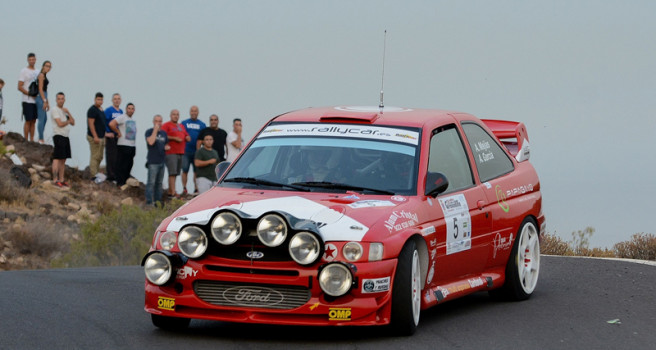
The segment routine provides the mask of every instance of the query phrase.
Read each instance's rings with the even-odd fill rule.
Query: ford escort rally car
[[[474,292],[485,291],[517,300],[529,299],[536,286],[540,266],[539,239],[545,228],[539,179],[531,163],[527,130],[522,122],[483,120],[460,112],[400,108],[332,107],[303,109],[274,117],[261,129],[232,164],[224,162],[217,166],[218,184],[181,207],[157,227],[150,250],[142,261],[145,272],[145,308],[157,328],[174,329],[187,327],[191,319],[294,325],[391,325],[397,333],[409,335],[417,329],[421,310]]]

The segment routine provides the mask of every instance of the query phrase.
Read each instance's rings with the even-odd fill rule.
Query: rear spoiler
[[[488,120],[484,119],[483,121],[486,125],[514,157],[519,162],[528,160],[530,156],[530,148],[528,140],[528,136],[526,128],[524,124],[520,122],[497,120]]]

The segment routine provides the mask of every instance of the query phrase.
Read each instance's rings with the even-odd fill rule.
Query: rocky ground
[[[122,204],[144,205],[144,197],[145,185],[132,178],[122,189],[110,182],[96,183],[92,181],[89,169],[66,168],[65,177],[70,184],[70,188],[60,188],[52,183],[51,154],[54,147],[33,142],[28,142],[19,134],[9,133],[2,140],[6,153],[0,159],[0,270],[50,268],[50,261],[60,256],[69,248],[72,240],[79,239],[79,227],[83,220],[93,219]],[[10,170],[16,165],[9,157],[14,154],[24,163],[20,166],[32,181],[30,187],[22,187]]]

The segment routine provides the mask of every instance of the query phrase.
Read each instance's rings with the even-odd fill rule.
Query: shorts
[[[54,135],[53,138],[54,149],[53,154],[53,159],[67,159],[71,158],[71,154],[70,139],[67,137],[60,135]]]
[[[193,153],[185,153],[182,159],[182,172],[184,173],[188,173],[191,165],[191,168],[192,166],[195,173],[196,171],[196,167],[194,162],[195,158],[195,154]]]
[[[37,111],[36,103],[34,103],[22,102],[22,112],[25,119],[25,121],[29,121],[36,120],[38,116]]]
[[[165,157],[167,170],[168,172],[168,176],[176,176],[180,174],[182,163],[183,154],[167,154]]]

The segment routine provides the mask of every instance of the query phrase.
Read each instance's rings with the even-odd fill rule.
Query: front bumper
[[[236,261],[214,257],[207,257],[200,260],[189,260],[177,270],[176,278],[168,285],[158,286],[145,281],[145,310],[150,313],[165,316],[235,322],[292,325],[382,325],[390,323],[392,282],[397,263],[396,259],[351,264],[354,275],[354,282],[349,294],[333,299],[322,292],[317,279],[319,266],[304,267],[292,262],[246,264],[242,261]]]

